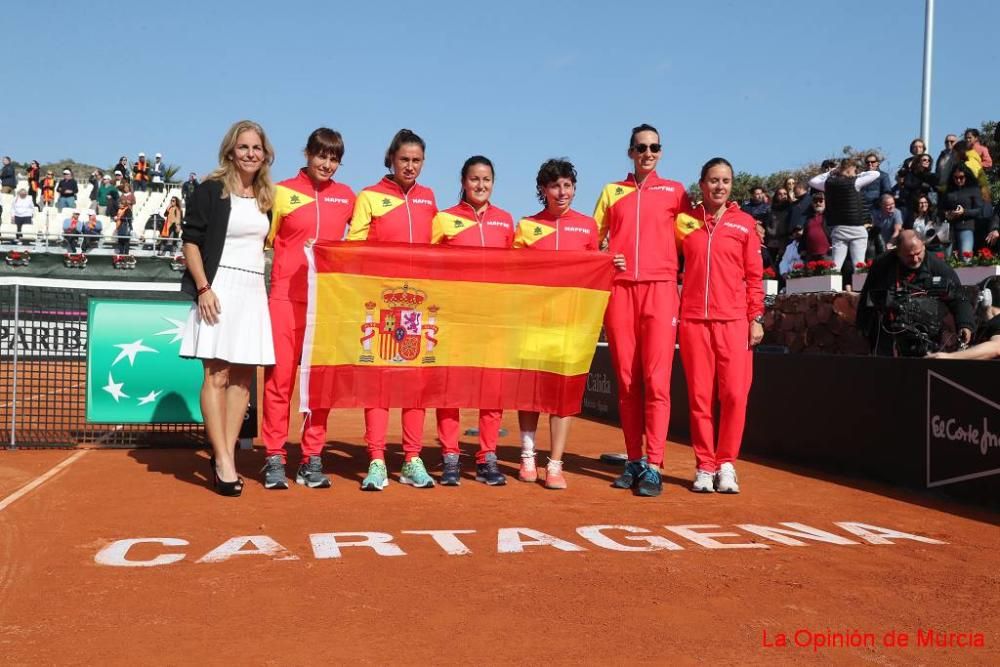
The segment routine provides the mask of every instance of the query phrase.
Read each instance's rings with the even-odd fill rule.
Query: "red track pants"
[[[752,381],[753,353],[749,346],[749,323],[745,320],[718,321],[708,320],[683,320],[680,326],[680,350],[686,376],[689,396],[691,437],[697,468],[709,472],[715,472],[722,463],[735,461],[738,456],[744,430],[748,395]],[[719,401],[719,418],[717,427],[712,417],[715,399]]]
[[[365,439],[370,460],[380,459],[384,461],[386,445],[386,435],[388,426],[389,414],[389,408],[364,408],[365,426]],[[422,448],[422,443],[425,409],[421,408],[403,408],[401,418],[402,423],[404,460],[408,461],[419,456]]]
[[[629,461],[642,458],[644,434],[648,462],[662,467],[670,415],[670,383],[677,328],[678,294],[676,282],[656,281],[619,283],[613,285],[605,317],[605,325],[612,361],[617,377],[619,396],[619,412]]]
[[[487,453],[496,452],[500,426],[502,418],[502,410],[482,409],[479,412],[479,440],[480,446],[476,456],[477,463],[483,463]],[[459,408],[437,408],[436,413],[438,437],[442,445],[443,454],[459,453],[458,441],[459,437]]]
[[[269,305],[276,364],[265,368],[265,381],[263,399],[262,438],[266,447],[267,456],[280,455],[284,461],[286,457],[285,446],[288,435],[290,403],[301,356],[306,318],[306,303],[271,299]],[[301,449],[303,460],[320,455],[326,439],[326,426],[330,410],[314,410],[311,415],[307,416],[301,442]]]

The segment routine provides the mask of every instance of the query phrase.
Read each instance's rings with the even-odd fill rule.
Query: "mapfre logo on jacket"
[[[548,250],[598,250],[597,225],[593,218],[571,209],[559,216],[555,216],[544,210],[535,215],[521,219],[517,226],[514,241],[514,247]]]
[[[362,190],[356,202],[347,240],[365,240],[384,242],[430,243],[432,236],[432,221],[437,211],[433,190],[416,183],[406,192],[388,175],[379,182]]]
[[[509,248],[513,245],[514,227],[512,216],[507,212],[490,204],[481,212],[477,212],[473,206],[464,201],[457,205],[435,215],[432,224],[432,243],[463,246]]]

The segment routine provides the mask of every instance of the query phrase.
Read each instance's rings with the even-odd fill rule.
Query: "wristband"
[[[197,295],[199,296],[203,294],[211,289],[211,285],[210,283],[206,283],[205,285],[197,290]]]
[[[763,325],[764,321],[764,319],[763,315],[759,315],[750,320],[753,322]]]

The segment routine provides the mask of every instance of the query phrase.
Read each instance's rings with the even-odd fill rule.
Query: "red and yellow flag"
[[[453,407],[531,410],[562,415],[578,413],[609,294],[613,271],[609,256],[595,252],[518,250],[465,247],[334,242],[316,244],[310,249],[309,304],[300,380],[301,411],[343,407]]]

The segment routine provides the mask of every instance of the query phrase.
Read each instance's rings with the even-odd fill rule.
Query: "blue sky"
[[[494,202],[518,216],[535,212],[534,177],[540,162],[551,156],[569,156],[581,174],[575,208],[590,213],[602,183],[623,177],[631,166],[625,154],[630,127],[645,121],[659,127],[666,150],[659,173],[690,184],[705,160],[723,154],[740,170],[767,173],[838,153],[844,145],[881,148],[889,158],[883,168],[895,170],[919,130],[924,4],[921,0],[700,2],[448,2],[188,2],[121,3],[60,1],[41,13],[33,3],[19,2],[5,10],[6,83],[0,109],[0,152],[21,161],[69,158],[105,165],[126,154],[163,152],[166,160],[202,174],[214,167],[220,136],[233,121],[247,116],[263,124],[276,148],[275,176],[283,179],[296,171],[307,134],[319,125],[343,131],[348,152],[337,178],[358,190],[380,178],[386,143],[400,126],[416,130],[429,144],[422,182],[434,188],[442,208],[455,202],[462,160],[477,152],[491,157],[498,168]],[[1000,116],[1000,96],[987,37],[1000,18],[1000,4],[992,0],[937,2],[931,147],[936,155],[945,134]]]

